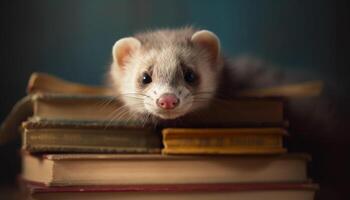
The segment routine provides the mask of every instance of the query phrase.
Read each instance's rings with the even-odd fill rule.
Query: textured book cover
[[[0,131],[0,143],[3,143],[18,136],[18,128],[23,121],[32,116],[40,119],[57,120],[97,121],[124,121],[132,119],[136,120],[135,116],[128,113],[124,110],[120,110],[122,105],[115,97],[107,95],[85,94],[55,93],[35,93],[25,97],[16,104],[1,126]],[[284,120],[283,105],[283,99],[275,97],[239,97],[229,100],[215,100],[208,108],[194,112],[180,119],[170,122],[162,122],[163,127],[258,127],[284,127],[288,126],[288,122]]]
[[[217,126],[223,125],[229,126],[243,124],[254,124],[263,125],[280,124],[284,122],[283,111],[284,102],[282,98],[274,97],[238,97],[228,100],[214,100],[207,108],[191,113],[177,121],[176,125],[186,125]],[[106,120],[120,120],[133,118],[127,113],[122,115],[118,115],[118,109],[123,105],[114,97],[108,96],[75,95],[51,94],[37,94],[33,96],[34,111],[33,115],[40,118],[51,119]]]
[[[112,110],[104,107],[112,105],[114,111],[120,104],[111,99],[111,91],[102,87],[95,87],[67,81],[51,75],[43,73],[33,73],[29,80],[27,88],[28,95],[15,104],[12,110],[0,127],[0,144],[8,141],[18,136],[18,127],[21,122],[33,114],[33,109],[35,115],[44,118],[43,114],[49,114],[45,117],[50,117],[64,119],[74,119],[83,120],[87,118],[91,120],[96,120],[99,113],[101,113],[100,117],[111,119],[110,112]],[[215,110],[213,117],[207,117],[206,112],[195,114],[199,120],[192,120],[195,122],[192,126],[203,126],[213,127],[219,125],[228,127],[227,122],[229,122],[229,126],[266,126],[282,126],[287,125],[283,119],[283,112],[281,99],[272,107],[265,105],[256,106],[251,107],[251,101],[247,104],[226,107],[227,103],[222,103],[221,111],[210,108],[211,111]],[[243,91],[239,96],[244,97],[260,97],[257,99],[264,99],[272,96],[287,97],[303,97],[318,96],[322,89],[322,82],[316,81],[283,86],[279,87],[265,88],[247,91]],[[42,111],[38,112],[39,108],[34,105],[38,99],[36,96],[40,94],[56,94],[55,98],[51,98],[50,103],[54,102],[54,99],[59,96],[72,97],[76,100],[79,100],[73,96],[78,96],[81,100],[85,97],[96,100],[92,104],[85,101],[79,101],[75,103],[67,104],[62,102],[57,105],[48,103],[45,107],[49,109],[42,113]],[[240,109],[240,107],[246,107],[248,104],[249,111]],[[254,112],[259,113],[258,116],[251,117]],[[39,95],[40,97],[45,99],[45,95]],[[91,109],[92,106],[96,108],[96,106],[100,109]],[[237,108],[232,110],[231,107]],[[176,127],[180,125],[175,124]],[[196,118],[196,116],[191,117]]]
[[[286,149],[283,146],[283,136],[287,135],[286,129],[278,128],[227,128],[215,129],[173,128],[172,128],[162,130],[163,137],[164,149],[161,151],[166,154],[266,154],[285,153]]]
[[[79,121],[57,120],[42,120],[33,118],[23,123],[22,142],[22,148],[27,151],[32,152],[80,152],[101,153],[105,152],[116,153],[153,153],[160,152],[161,146],[161,136],[151,127],[143,127],[141,123],[126,121],[115,122],[101,121]]]
[[[131,199],[162,200],[162,199],[175,200],[179,199],[186,200],[200,199],[205,200],[225,200],[230,199],[241,200],[264,199],[293,200],[313,200],[316,192],[318,189],[318,185],[309,183],[285,183],[245,184],[224,184],[220,183],[216,184],[188,184],[166,185],[130,185],[90,186],[68,187],[45,187],[26,182],[24,182],[22,188],[26,195],[35,200],[54,199],[77,200],[93,200],[97,199],[101,200],[120,199]]]
[[[277,183],[284,182],[303,183],[308,181],[306,168],[307,164],[310,160],[310,156],[302,154],[264,155],[266,156],[254,155],[229,155],[173,155],[151,154],[103,154],[99,153],[91,154],[72,153],[30,154],[27,152],[22,152],[22,177],[26,180],[40,183],[52,186],[104,185],[167,184],[212,183]]]
[[[33,182],[23,180],[31,190],[32,193],[41,192],[91,192],[96,191],[105,192],[199,192],[204,191],[208,192],[233,191],[248,191],[271,190],[318,190],[318,185],[310,183],[242,183],[234,183],[200,184],[162,184],[140,185],[109,185],[101,186],[97,185],[93,186],[72,186],[58,187],[53,186],[50,187]]]

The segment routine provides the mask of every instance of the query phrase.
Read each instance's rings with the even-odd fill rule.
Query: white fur
[[[220,55],[220,48],[221,50],[220,42],[219,38],[212,32],[207,30],[200,30],[202,31],[198,31],[192,35],[191,40],[193,42],[204,43],[207,45],[212,46],[210,47],[214,49],[213,55],[214,53],[214,58],[217,59]]]
[[[212,66],[213,64],[209,57],[210,52],[179,45],[176,41],[168,40],[163,37],[160,43],[165,44],[159,48],[154,48],[144,49],[138,46],[142,42],[135,42],[136,39],[125,38],[118,41],[113,49],[113,54],[118,53],[119,44],[126,45],[130,45],[134,47],[132,52],[127,59],[123,67],[118,66],[117,60],[114,56],[114,61],[111,67],[110,75],[117,95],[125,104],[131,112],[143,114],[150,114],[165,119],[172,119],[177,118],[202,107],[209,103],[217,88],[217,77],[221,70],[221,63],[217,62]],[[179,55],[199,74],[200,82],[195,91],[191,91],[182,77],[176,79],[177,84],[174,87],[171,83],[177,73],[180,64]],[[171,110],[163,110],[157,106],[156,101],[161,95],[167,93],[175,94],[180,101],[179,105],[175,108]],[[142,92],[142,94],[138,92],[140,76],[149,66],[153,66],[152,82]],[[215,40],[217,48],[220,48],[219,40],[214,34],[208,31],[200,31],[192,35],[192,40],[195,35],[196,40],[200,37],[206,40]],[[205,98],[209,101],[199,101],[195,98]],[[196,96],[197,92],[202,94]],[[153,38],[157,43],[157,38]]]

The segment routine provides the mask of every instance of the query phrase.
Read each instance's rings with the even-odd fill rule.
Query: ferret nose
[[[164,109],[171,110],[169,109],[174,109],[179,103],[179,99],[173,94],[167,94],[169,93],[165,94],[164,94],[159,97],[156,102],[159,107]]]

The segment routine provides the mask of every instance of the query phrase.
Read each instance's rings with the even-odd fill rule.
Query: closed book
[[[164,148],[162,151],[165,154],[272,154],[285,153],[286,149],[283,146],[283,138],[287,133],[285,129],[281,128],[202,128],[167,128],[162,131]]]
[[[44,152],[69,152],[92,153],[159,153],[162,146],[160,134],[159,136],[152,127],[144,127],[141,123],[131,122],[125,122],[121,121],[112,123],[107,121],[80,121],[58,120],[45,120],[32,118],[23,123],[22,140],[22,149],[33,153]]]
[[[239,184],[186,184],[152,185],[121,185],[99,186],[80,186],[58,187],[47,187],[30,183],[24,183],[23,190],[26,198],[32,200],[103,200],[122,199],[129,200],[133,199],[154,200],[162,199],[175,200],[193,200],[197,199],[204,200],[225,200],[229,199],[240,200],[271,199],[286,200],[313,200],[318,187],[316,184],[306,183],[261,183]]]
[[[189,115],[178,121],[191,125],[239,125],[241,124],[246,125],[253,124],[261,125],[280,124],[284,122],[283,113],[283,100],[280,98],[266,97],[262,98],[244,97],[239,97],[229,100],[216,100],[207,108],[189,114]],[[117,111],[122,105],[115,97],[111,96],[72,95],[56,94],[35,94],[32,99],[34,107],[34,116],[47,119],[60,119],[99,120],[120,120],[133,118],[134,117],[127,113],[120,115],[121,110]]]
[[[25,97],[16,104],[1,126],[0,129],[0,144],[17,137],[18,126],[29,117],[52,120],[105,121],[110,121],[114,122],[131,120],[135,121],[148,122],[143,118],[138,118],[139,115],[131,114],[128,111],[116,97],[107,95],[58,93],[35,93]],[[189,114],[176,120],[165,121],[161,121],[162,127],[263,127],[284,127],[289,124],[284,120],[283,105],[283,99],[275,97],[238,97],[230,100],[215,100],[207,107]]]
[[[128,119],[132,118],[127,112],[122,115],[118,115],[117,111],[123,105],[112,96],[76,95],[47,93],[43,94],[39,93],[32,96],[33,110],[33,116],[44,119],[54,119],[77,120],[95,120],[116,121]]]
[[[172,156],[157,154],[51,154],[34,155],[24,152],[22,158],[23,167],[22,172],[23,179],[29,181],[51,186],[84,185],[108,185],[151,184],[222,183],[281,182],[287,182],[300,183],[308,181],[306,167],[310,157],[303,154],[274,155],[264,156]]]

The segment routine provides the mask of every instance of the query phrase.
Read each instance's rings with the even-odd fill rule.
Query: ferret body
[[[153,117],[163,119],[174,119],[185,115],[188,113],[204,107],[218,96],[227,97],[234,95],[237,91],[249,87],[254,87],[265,82],[269,79],[259,77],[262,72],[258,64],[252,65],[249,59],[230,62],[223,57],[221,51],[219,38],[212,32],[205,30],[196,30],[190,27],[172,30],[168,29],[159,30],[137,34],[133,37],[122,38],[115,43],[112,53],[113,57],[113,62],[110,69],[110,77],[112,88],[115,94],[125,105],[128,111],[138,116],[142,116]]]

